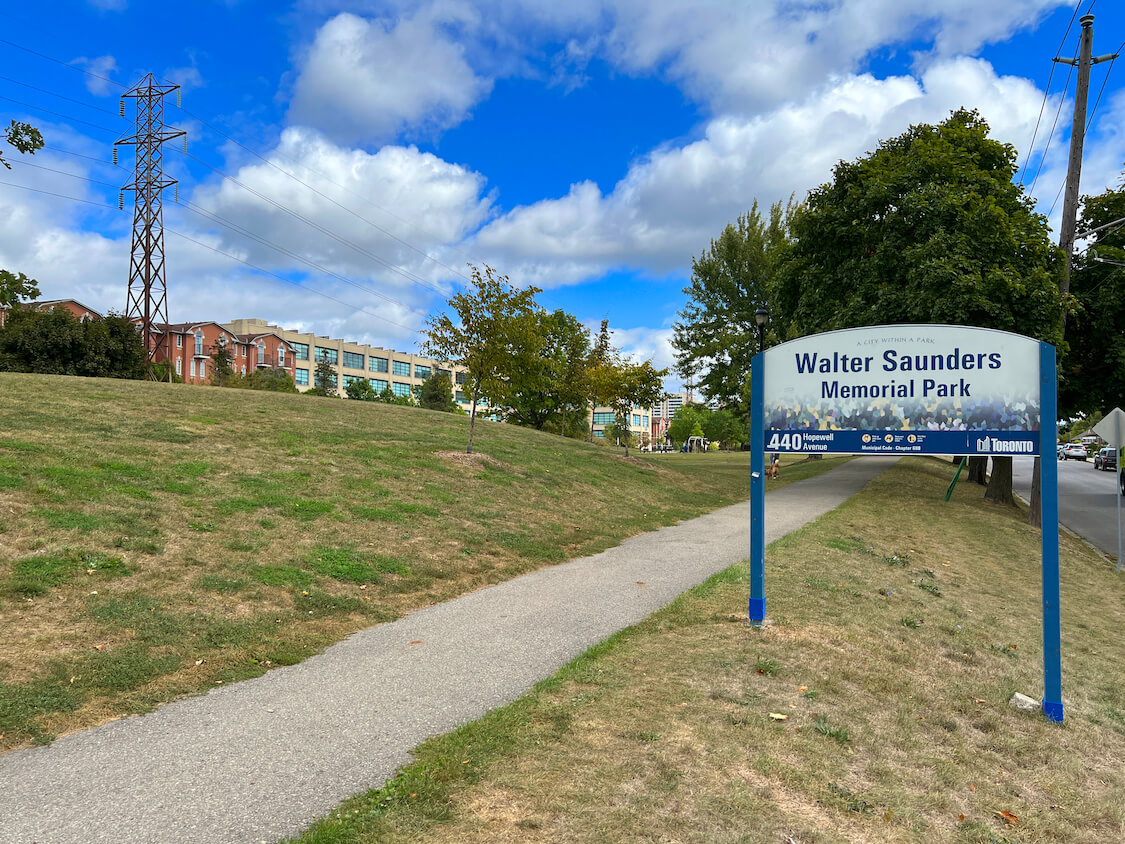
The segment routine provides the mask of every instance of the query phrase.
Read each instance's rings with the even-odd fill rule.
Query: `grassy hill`
[[[628,537],[746,497],[748,455],[665,455],[625,460],[615,450],[494,423],[478,423],[477,456],[465,456],[467,418],[410,408],[217,388],[0,373],[0,672],[0,750],[54,736],[300,660],[355,630],[547,564],[599,551]],[[805,466],[787,479],[827,468],[827,462]]]
[[[1125,584],[1106,559],[1070,536],[1061,540],[1064,727],[1007,706],[1012,693],[1043,694],[1039,532],[1026,524],[1026,509],[991,506],[977,486],[961,484],[948,505],[942,500],[954,468],[935,459],[904,459],[843,506],[770,546],[766,560],[771,624],[759,630],[745,624],[747,569],[735,566],[582,656],[520,700],[415,750],[415,762],[383,788],[349,801],[300,837],[305,844],[380,842],[745,842],[751,844],[854,842],[955,842],[959,844],[1096,844],[1125,841],[1125,653],[1120,646],[1125,614]]]

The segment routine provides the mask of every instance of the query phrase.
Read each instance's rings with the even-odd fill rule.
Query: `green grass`
[[[7,643],[0,678],[18,699],[65,702],[8,709],[0,751],[88,726],[303,658],[357,630],[545,565],[600,551],[630,537],[746,498],[749,454],[659,455],[622,460],[618,450],[487,422],[478,423],[474,459],[463,459],[468,419],[387,405],[175,385],[0,373],[0,534],[0,625]],[[87,657],[109,674],[115,661],[123,663],[114,682],[70,683]],[[788,464],[780,486],[839,464],[828,460]]]
[[[591,649],[515,702],[414,749],[414,760],[381,788],[348,800],[294,841],[309,842],[665,841],[706,842],[849,841],[1054,844],[1063,841],[1084,844],[1125,840],[1125,705],[1125,655],[1117,645],[1125,604],[1119,578],[1100,556],[1071,538],[1061,542],[1065,727],[1006,705],[1014,690],[1039,696],[1042,680],[1039,532],[1026,524],[1026,510],[984,503],[979,488],[959,487],[949,505],[941,501],[953,470],[948,464],[917,458],[904,461],[833,513],[770,546],[767,556],[770,623],[759,629],[744,624],[747,570],[742,564],[722,572],[643,621]],[[842,578],[846,570],[851,589],[810,590],[806,581]],[[938,585],[940,594],[908,587],[920,582]],[[999,812],[1019,817],[1012,825]]]

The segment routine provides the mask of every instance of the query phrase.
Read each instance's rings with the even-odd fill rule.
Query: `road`
[[[1073,460],[1057,461],[1060,523],[1064,525],[1116,559],[1118,546],[1117,519],[1116,473],[1094,470],[1092,459],[1085,462]],[[1017,457],[1013,461],[1013,478],[1015,491],[1026,499],[1030,498],[1033,458]]]

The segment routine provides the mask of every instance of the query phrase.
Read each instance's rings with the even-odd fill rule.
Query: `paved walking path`
[[[746,557],[749,552],[749,505],[744,503],[631,539],[605,552],[527,574],[354,635],[305,662],[168,705],[148,715],[125,719],[61,739],[47,747],[22,750],[0,757],[0,841],[4,844],[154,844],[196,842],[271,842],[296,833],[351,795],[383,784],[424,738],[448,731],[514,699],[597,642],[643,618],[714,573]],[[839,505],[892,463],[893,457],[855,460],[827,473],[768,494],[766,506],[766,540],[773,541]]]

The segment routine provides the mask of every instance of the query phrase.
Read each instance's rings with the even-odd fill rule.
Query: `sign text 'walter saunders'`
[[[885,326],[830,332],[782,344],[764,353],[766,445],[770,450],[925,453],[1028,453],[1039,425],[1038,342],[1006,332],[956,326]]]

